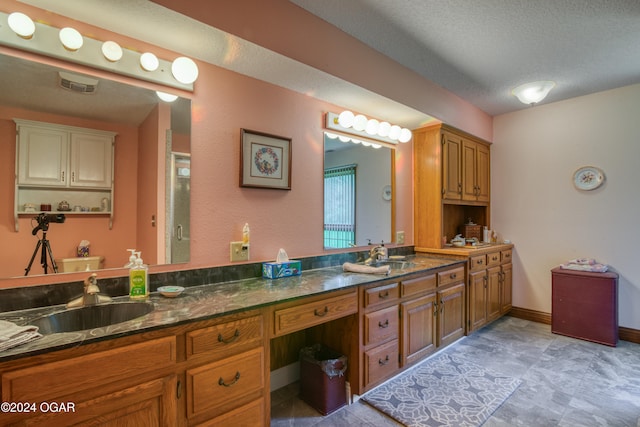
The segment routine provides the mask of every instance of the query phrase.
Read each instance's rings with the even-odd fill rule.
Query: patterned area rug
[[[509,377],[478,366],[452,354],[444,354],[429,359],[379,387],[364,395],[362,399],[374,407],[407,426],[450,426],[454,427],[479,426],[520,386],[521,380]]]

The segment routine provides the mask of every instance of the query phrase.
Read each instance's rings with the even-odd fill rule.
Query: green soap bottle
[[[130,299],[138,299],[147,298],[149,294],[149,288],[148,267],[144,264],[140,256],[141,252],[136,252],[137,256],[133,266],[129,269],[129,277]]]

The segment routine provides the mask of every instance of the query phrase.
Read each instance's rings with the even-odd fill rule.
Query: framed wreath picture
[[[240,186],[245,187],[267,188],[287,190],[291,190],[291,139],[245,129],[241,129]]]

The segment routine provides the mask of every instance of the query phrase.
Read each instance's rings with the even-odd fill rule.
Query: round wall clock
[[[574,174],[573,179],[574,184],[578,190],[592,190],[598,188],[604,181],[604,174],[602,170],[596,167],[590,166],[580,167]]]

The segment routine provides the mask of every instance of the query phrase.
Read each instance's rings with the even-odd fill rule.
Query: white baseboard
[[[272,392],[275,390],[279,389],[297,381],[300,379],[300,362],[295,362],[291,364],[275,370],[270,373],[271,378],[270,385],[270,391]]]

